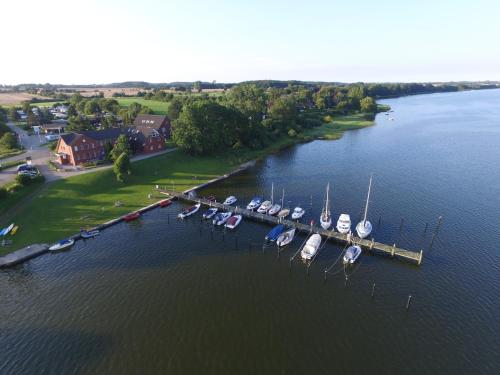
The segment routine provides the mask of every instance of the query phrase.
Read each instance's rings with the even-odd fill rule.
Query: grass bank
[[[168,110],[169,104],[168,102],[164,102],[153,100],[146,100],[140,97],[126,97],[122,98],[115,98],[118,102],[121,107],[127,107],[131,105],[131,104],[135,102],[142,105],[149,107],[155,114],[160,115],[166,115]]]
[[[10,248],[0,248],[0,255],[15,250],[32,243],[53,242],[79,231],[81,227],[91,227],[149,204],[164,197],[155,193],[153,189],[156,184],[170,188],[174,184],[176,190],[184,190],[203,183],[230,171],[243,162],[254,159],[259,159],[287,147],[316,138],[338,139],[345,130],[356,129],[371,125],[371,121],[365,120],[363,115],[335,116],[332,121],[316,128],[308,130],[299,137],[282,136],[261,150],[245,150],[232,151],[222,155],[199,157],[190,156],[178,151],[139,161],[132,163],[133,174],[123,183],[117,182],[112,170],[104,170],[72,177],[47,184],[44,188],[14,207],[0,218],[0,226],[5,226],[13,222],[21,226],[16,236],[10,237],[15,241]],[[115,207],[116,200],[122,202],[123,206]],[[148,198],[149,193],[153,194],[153,199]]]

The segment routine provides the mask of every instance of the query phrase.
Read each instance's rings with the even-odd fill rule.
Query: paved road
[[[0,160],[0,163],[13,160],[24,160],[28,156],[32,156],[32,163],[39,168],[41,172],[45,177],[47,182],[76,175],[88,173],[98,170],[111,168],[113,165],[107,165],[102,167],[80,170],[73,167],[60,172],[49,169],[47,161],[55,159],[53,152],[48,149],[43,143],[45,143],[44,138],[34,135],[28,135],[27,132],[10,122],[6,124],[20,136],[21,143],[27,151],[26,153]],[[14,167],[0,171],[0,186],[13,180],[17,174],[17,167]],[[157,153],[141,155],[131,158],[132,162],[148,158],[154,156],[174,151],[176,149],[169,149]]]
[[[43,137],[32,135],[31,136],[25,131],[11,122],[6,123],[10,128],[18,134],[21,145],[26,149],[26,152],[23,154],[7,158],[0,160],[0,163],[15,160],[25,160],[26,156],[31,156],[33,164],[40,168],[41,171],[45,176],[49,170],[47,163],[53,157],[52,152],[42,143],[46,143]],[[14,179],[17,173],[17,167],[15,167],[0,171],[0,186]]]

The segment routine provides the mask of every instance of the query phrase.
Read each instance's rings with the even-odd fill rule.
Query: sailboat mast
[[[364,214],[363,224],[364,226],[367,218],[367,214],[369,203],[370,194],[371,192],[372,176],[370,176],[369,185],[369,187],[366,202]]]
[[[282,192],[281,207],[284,208],[284,187],[282,191]]]
[[[328,215],[329,213],[329,182],[327,185],[326,199],[326,203],[325,210]]]
[[[272,183],[272,190],[271,199],[271,203],[274,204],[274,183]]]

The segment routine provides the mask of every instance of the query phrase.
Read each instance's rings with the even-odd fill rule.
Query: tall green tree
[[[18,121],[20,120],[20,116],[18,112],[16,111],[19,110],[15,107],[12,107],[9,112],[10,118],[11,116],[12,121]]]
[[[267,104],[266,95],[263,89],[258,87],[254,84],[241,84],[233,87],[226,96],[227,105],[236,109],[253,122],[261,122],[262,116],[266,111]]]
[[[111,159],[115,161],[116,161],[121,154],[126,153],[124,154],[130,155],[131,151],[129,142],[127,138],[124,134],[121,134],[117,139],[110,153]]]
[[[117,180],[123,182],[124,180],[124,176],[127,174],[131,174],[131,166],[130,159],[128,153],[124,152],[122,152],[115,161],[113,167],[114,172],[117,178]]]
[[[376,112],[376,108],[377,108],[375,100],[371,97],[368,96],[360,100],[360,110],[363,112],[367,113],[371,113]]]
[[[17,138],[14,133],[10,132],[6,132],[0,139],[0,148],[2,148],[6,150],[10,150],[18,148],[18,142]]]

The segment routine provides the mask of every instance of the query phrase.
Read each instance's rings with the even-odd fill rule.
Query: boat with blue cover
[[[276,241],[285,228],[283,224],[280,224],[276,226],[266,235],[265,239],[268,241]]]

